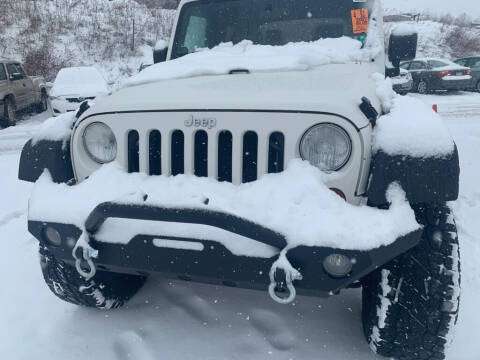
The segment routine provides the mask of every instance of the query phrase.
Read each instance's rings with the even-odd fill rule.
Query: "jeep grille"
[[[255,131],[246,131],[243,135],[240,148],[241,156],[234,156],[233,137],[230,131],[224,130],[216,134],[201,130],[195,132],[191,143],[186,143],[183,131],[175,130],[170,135],[162,133],[158,130],[154,130],[147,134],[149,175],[162,175],[162,161],[169,161],[168,175],[184,174],[186,169],[190,169],[189,173],[202,177],[213,177],[220,181],[232,182],[234,177],[231,169],[242,169],[239,177],[243,183],[254,181],[258,178],[259,173],[277,173],[283,171],[285,159],[284,150],[285,144],[284,135],[280,132],[273,132],[269,135],[267,143],[263,146],[263,141],[259,142],[259,137]],[[130,173],[140,171],[140,158],[139,133],[135,130],[129,130],[128,135],[128,145],[127,168]],[[266,162],[263,170],[259,171],[258,165],[260,157],[264,158]],[[186,159],[190,159],[191,164],[186,164]],[[190,158],[184,154],[193,154]],[[162,145],[163,140],[167,143]]]

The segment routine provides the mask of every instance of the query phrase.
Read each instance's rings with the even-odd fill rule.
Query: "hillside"
[[[480,53],[480,30],[460,27],[453,25],[447,25],[436,21],[428,20],[416,22],[412,21],[406,22],[415,28],[419,35],[419,40],[417,54],[418,57],[438,57],[453,60],[461,57],[479,55]],[[387,28],[393,26],[393,23],[387,23]]]
[[[164,9],[175,7],[178,0],[0,0],[0,56],[24,61],[30,73],[44,76],[51,82],[60,68],[67,66],[94,65],[102,72],[109,83],[116,87],[127,77],[138,71],[139,66],[143,63],[150,63],[152,58],[151,47],[157,41],[168,37],[172,26],[175,10]],[[419,21],[408,21],[419,32],[419,56],[430,56],[456,58],[480,53],[480,30],[472,28],[467,16],[453,17],[449,15],[440,17],[422,13]],[[398,10],[388,8],[385,12],[389,15],[400,14]],[[387,29],[397,23],[389,21]]]
[[[1,0],[0,5],[0,56],[25,61],[31,74],[41,74],[51,81],[62,66],[95,65],[100,69],[110,83],[117,84],[124,78],[134,73],[143,62],[151,62],[151,46],[159,39],[168,37],[172,24],[175,11],[149,7],[132,0]]]

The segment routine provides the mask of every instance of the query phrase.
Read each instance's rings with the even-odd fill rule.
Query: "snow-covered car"
[[[37,112],[43,112],[47,110],[48,106],[48,98],[45,80],[39,76],[28,76],[22,64],[18,62],[0,59],[0,113],[0,127],[5,127],[15,125],[16,121],[16,111],[23,110],[35,106]]]
[[[445,90],[450,91],[467,90],[470,86],[472,78],[471,73],[471,69],[467,67],[459,65],[449,60],[432,58],[420,58],[413,61],[408,61],[401,64],[401,68],[409,71],[412,75],[414,83],[412,88],[420,94],[425,94],[432,91]]]
[[[392,77],[393,89],[393,90],[399,94],[404,95],[411,91],[413,86],[413,80],[412,76],[407,70],[401,69],[400,68],[400,73],[397,77]]]
[[[87,100],[92,100],[109,95],[110,93],[108,85],[101,73],[94,67],[73,67],[61,69],[57,75],[50,93],[50,98],[54,115],[55,116],[63,113],[76,111],[79,107],[81,103]]]
[[[350,287],[362,287],[364,334],[372,349],[382,355],[404,359],[443,358],[446,338],[458,315],[460,275],[458,241],[453,215],[447,203],[458,198],[459,166],[457,148],[439,116],[416,98],[396,96],[384,74],[387,62],[380,1],[323,0],[283,1],[259,0],[220,1],[182,0],[168,47],[156,49],[156,63],[130,78],[118,92],[90,106],[84,102],[79,111],[48,121],[22,151],[18,178],[35,183],[29,203],[28,229],[39,242],[41,265],[45,281],[56,296],[74,304],[107,309],[121,306],[138,291],[151,273],[184,280],[265,290],[276,303],[290,304],[298,294],[328,297]],[[415,58],[417,34],[390,34],[387,61],[398,70],[400,62]]]
[[[474,90],[478,92],[480,92],[480,57],[476,56],[478,57],[471,57],[455,60],[455,63],[461,66],[469,67],[471,70],[472,79],[471,83],[469,87],[469,90]]]

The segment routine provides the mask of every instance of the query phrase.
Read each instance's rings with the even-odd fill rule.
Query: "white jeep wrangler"
[[[56,296],[72,303],[106,309],[120,306],[140,288],[150,272],[187,280],[266,290],[276,302],[289,303],[299,294],[329,296],[349,287],[363,287],[363,325],[367,341],[378,354],[401,359],[443,359],[447,335],[457,317],[460,275],[457,232],[448,203],[458,197],[459,161],[454,144],[450,153],[419,156],[406,152],[373,151],[373,131],[385,110],[374,74],[398,74],[400,61],[415,58],[417,35],[404,32],[390,35],[386,61],[380,1],[370,0],[182,0],[168,48],[155,52],[155,63],[127,82],[128,86],[90,107],[83,103],[66,138],[33,139],[23,148],[18,178],[37,183],[30,202],[28,230],[39,240],[42,269],[46,282]],[[392,182],[402,188],[415,226],[401,233],[402,218],[386,218],[400,207],[389,196]],[[300,197],[304,182],[310,194]],[[296,178],[293,169],[305,169]]]

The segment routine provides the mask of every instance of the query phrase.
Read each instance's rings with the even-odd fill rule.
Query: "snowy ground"
[[[37,257],[37,243],[26,230],[26,208],[31,185],[17,181],[18,161],[22,145],[38,128],[47,115],[43,114],[22,122],[14,128],[0,131],[0,243],[3,251],[0,255],[0,273],[3,277],[0,300],[0,359],[47,359],[132,359],[139,360],[162,359],[280,359],[365,360],[376,359],[364,341],[360,321],[361,298],[358,290],[350,290],[330,299],[299,297],[294,304],[287,306],[274,304],[266,293],[152,278],[126,308],[106,313],[72,306],[62,302],[52,295],[43,283]],[[480,299],[480,234],[475,224],[480,216],[480,191],[477,186],[480,169],[477,152],[480,147],[480,94],[459,93],[454,95],[433,95],[420,97],[429,104],[437,104],[458,145],[461,158],[461,198],[455,205],[460,235],[463,266],[463,293],[457,335],[449,354],[450,360],[475,360],[480,358],[478,344],[478,306]]]

